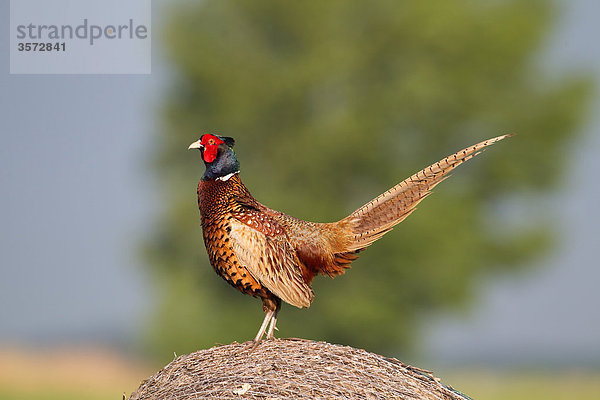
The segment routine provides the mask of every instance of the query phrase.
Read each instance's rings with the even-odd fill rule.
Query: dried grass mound
[[[320,342],[291,339],[278,339],[263,342],[251,350],[251,342],[219,346],[178,357],[160,371],[142,383],[138,390],[130,396],[130,400],[154,399],[184,400],[195,399],[343,399],[463,399],[469,398],[442,384],[430,372],[404,364],[396,359],[388,358],[350,347]]]

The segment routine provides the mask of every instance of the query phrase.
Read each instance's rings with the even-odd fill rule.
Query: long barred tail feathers
[[[486,140],[459,151],[416,173],[356,210],[342,221],[350,222],[353,227],[353,244],[346,250],[350,252],[363,249],[377,240],[412,213],[419,202],[429,195],[435,186],[448,177],[448,173],[461,164],[478,155],[487,147],[512,135],[508,134]]]

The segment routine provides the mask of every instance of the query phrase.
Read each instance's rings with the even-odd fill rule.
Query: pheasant
[[[265,334],[267,339],[273,339],[282,300],[298,308],[309,307],[314,297],[311,283],[315,276],[321,274],[333,277],[344,273],[360,252],[377,240],[412,213],[419,202],[457,166],[477,155],[485,148],[511,135],[498,136],[463,149],[420,171],[390,189],[339,221],[331,223],[317,223],[301,220],[269,208],[255,200],[240,178],[240,165],[233,150],[234,138],[205,134],[199,140],[191,144],[188,149],[199,149],[206,169],[198,184],[197,191],[204,241],[210,262],[217,274],[241,292],[261,299],[265,317],[254,340],[258,344]]]

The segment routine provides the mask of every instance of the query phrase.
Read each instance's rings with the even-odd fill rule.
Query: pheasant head
[[[202,179],[207,180],[222,179],[229,176],[239,171],[239,163],[232,149],[235,143],[234,139],[230,137],[226,137],[209,134],[204,134],[199,140],[191,144],[187,149],[199,149],[203,160],[206,166],[206,170]]]

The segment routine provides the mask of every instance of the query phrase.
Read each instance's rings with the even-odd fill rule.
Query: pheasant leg
[[[267,328],[268,323],[270,322],[272,318],[275,313],[275,310],[268,310],[264,313],[266,314],[262,324],[254,340],[255,343],[259,343],[262,339],[263,335],[264,335]]]
[[[278,299],[276,308],[274,311],[269,328],[267,335],[267,340],[274,339],[274,330],[278,330],[276,326],[278,314],[281,308],[281,300],[279,300]]]

